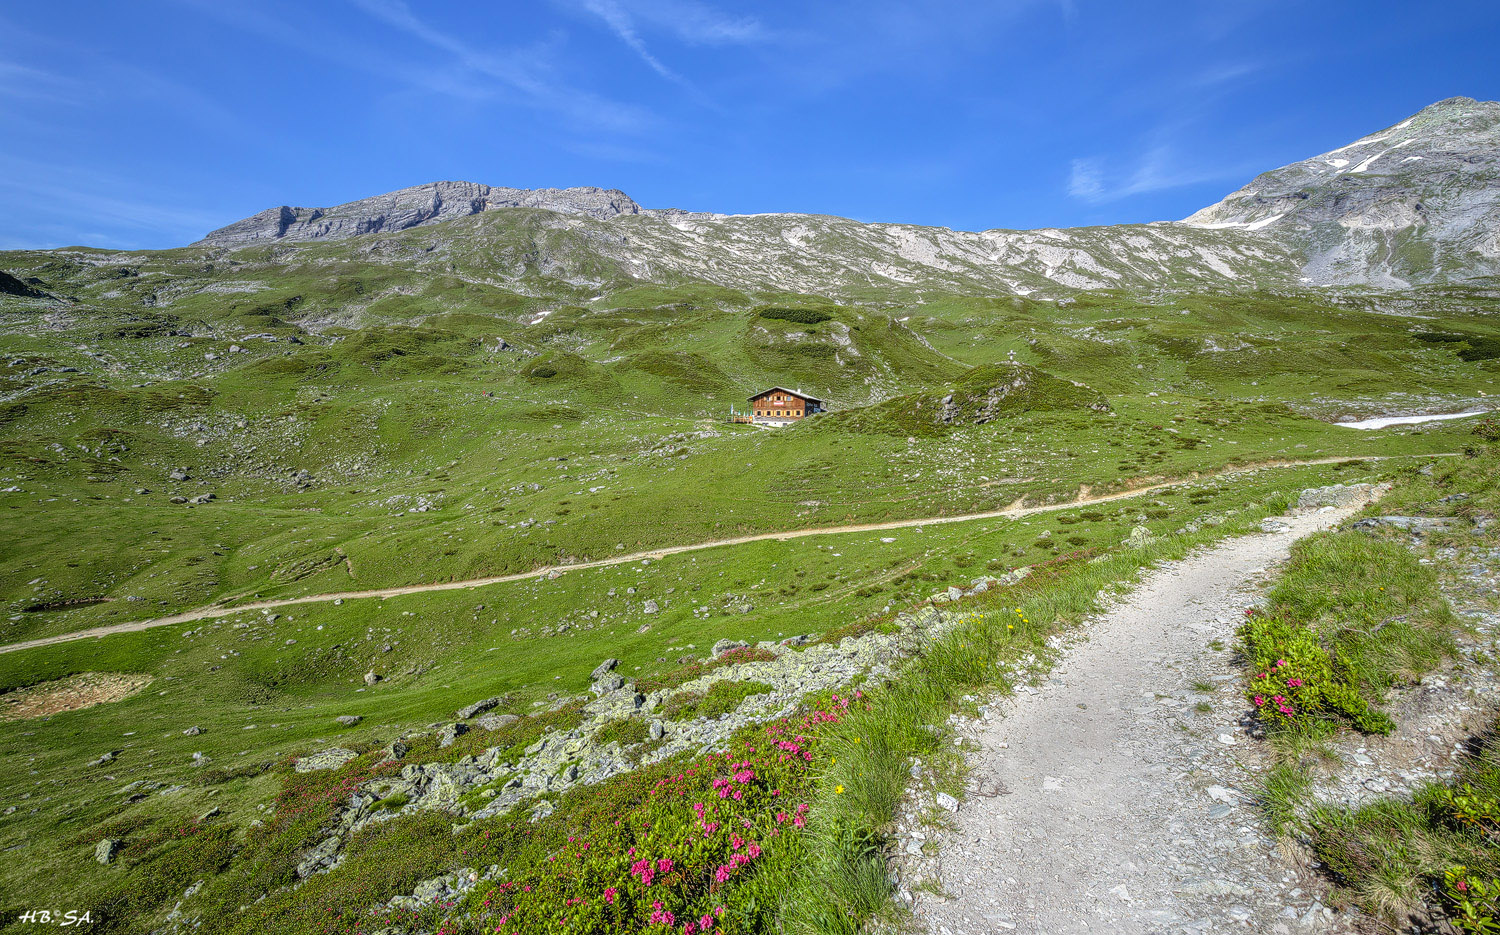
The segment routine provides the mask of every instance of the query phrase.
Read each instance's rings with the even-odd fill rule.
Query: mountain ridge
[[[489,242],[497,270],[534,264],[572,281],[586,282],[601,263],[638,280],[696,279],[737,288],[770,288],[846,294],[870,287],[976,289],[1024,295],[1047,289],[1284,286],[1367,286],[1397,288],[1500,276],[1500,103],[1456,97],[1434,103],[1402,121],[1326,153],[1262,173],[1223,199],[1181,220],[1091,227],[971,231],[790,212],[738,215],[644,207],[622,190],[591,187],[516,189],[463,181],[433,182],[325,208],[278,206],[212,231],[194,245],[232,249],[258,244],[347,240],[367,235],[393,235],[448,224],[447,232],[425,246],[440,253],[473,253],[463,241]],[[549,213],[533,224],[499,220],[516,207]],[[510,236],[520,226],[547,232],[544,245]],[[476,228],[460,221],[486,215]]]

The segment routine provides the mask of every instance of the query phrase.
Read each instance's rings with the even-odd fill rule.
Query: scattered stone
[[[646,601],[643,606],[643,612],[647,614],[655,614],[659,612],[659,606],[657,601],[653,599]]]
[[[366,673],[363,678],[365,685],[372,686],[381,680],[381,676],[371,670]]]
[[[342,715],[335,718],[336,722],[345,727],[351,727],[357,724],[362,720],[362,716],[352,715]]]
[[[199,736],[202,732],[201,728],[197,726],[192,726],[182,731],[183,735],[188,736]]]
[[[958,800],[950,794],[943,792],[938,792],[935,797],[935,801],[938,806],[951,813],[955,813],[959,810],[960,804]]]
[[[112,861],[123,845],[122,840],[117,838],[103,838],[96,844],[95,857],[98,863],[106,865]]]

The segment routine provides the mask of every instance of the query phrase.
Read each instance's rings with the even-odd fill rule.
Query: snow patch
[[[1362,420],[1334,423],[1343,427],[1364,430],[1380,429],[1392,426],[1459,419],[1485,414],[1488,410],[1477,409],[1458,413],[1445,414],[1379,417]]]

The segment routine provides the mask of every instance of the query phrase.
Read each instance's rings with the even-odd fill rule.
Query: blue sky
[[[1467,0],[1343,3],[1260,0],[1020,0],[795,2],[710,0],[538,0],[474,3],[385,0],[134,0],[0,3],[0,249],[81,244],[128,248],[180,246],[221,225],[274,205],[324,206],[441,178],[523,187],[590,185],[623,189],[644,205],[735,213],[803,211],[976,230],[1144,221],[1182,217],[1245,183],[1254,173],[1343,145],[1447,96],[1500,98],[1500,4]]]

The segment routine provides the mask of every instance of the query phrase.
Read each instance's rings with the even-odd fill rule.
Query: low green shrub
[[[1261,718],[1269,724],[1310,726],[1319,721],[1346,721],[1362,732],[1386,734],[1393,726],[1388,716],[1372,708],[1360,693],[1352,669],[1322,646],[1314,633],[1283,615],[1252,613],[1239,634],[1254,674],[1246,692]]]
[[[757,314],[763,318],[787,321],[804,324],[816,324],[833,319],[833,314],[822,310],[799,308],[766,307],[758,310]]]

